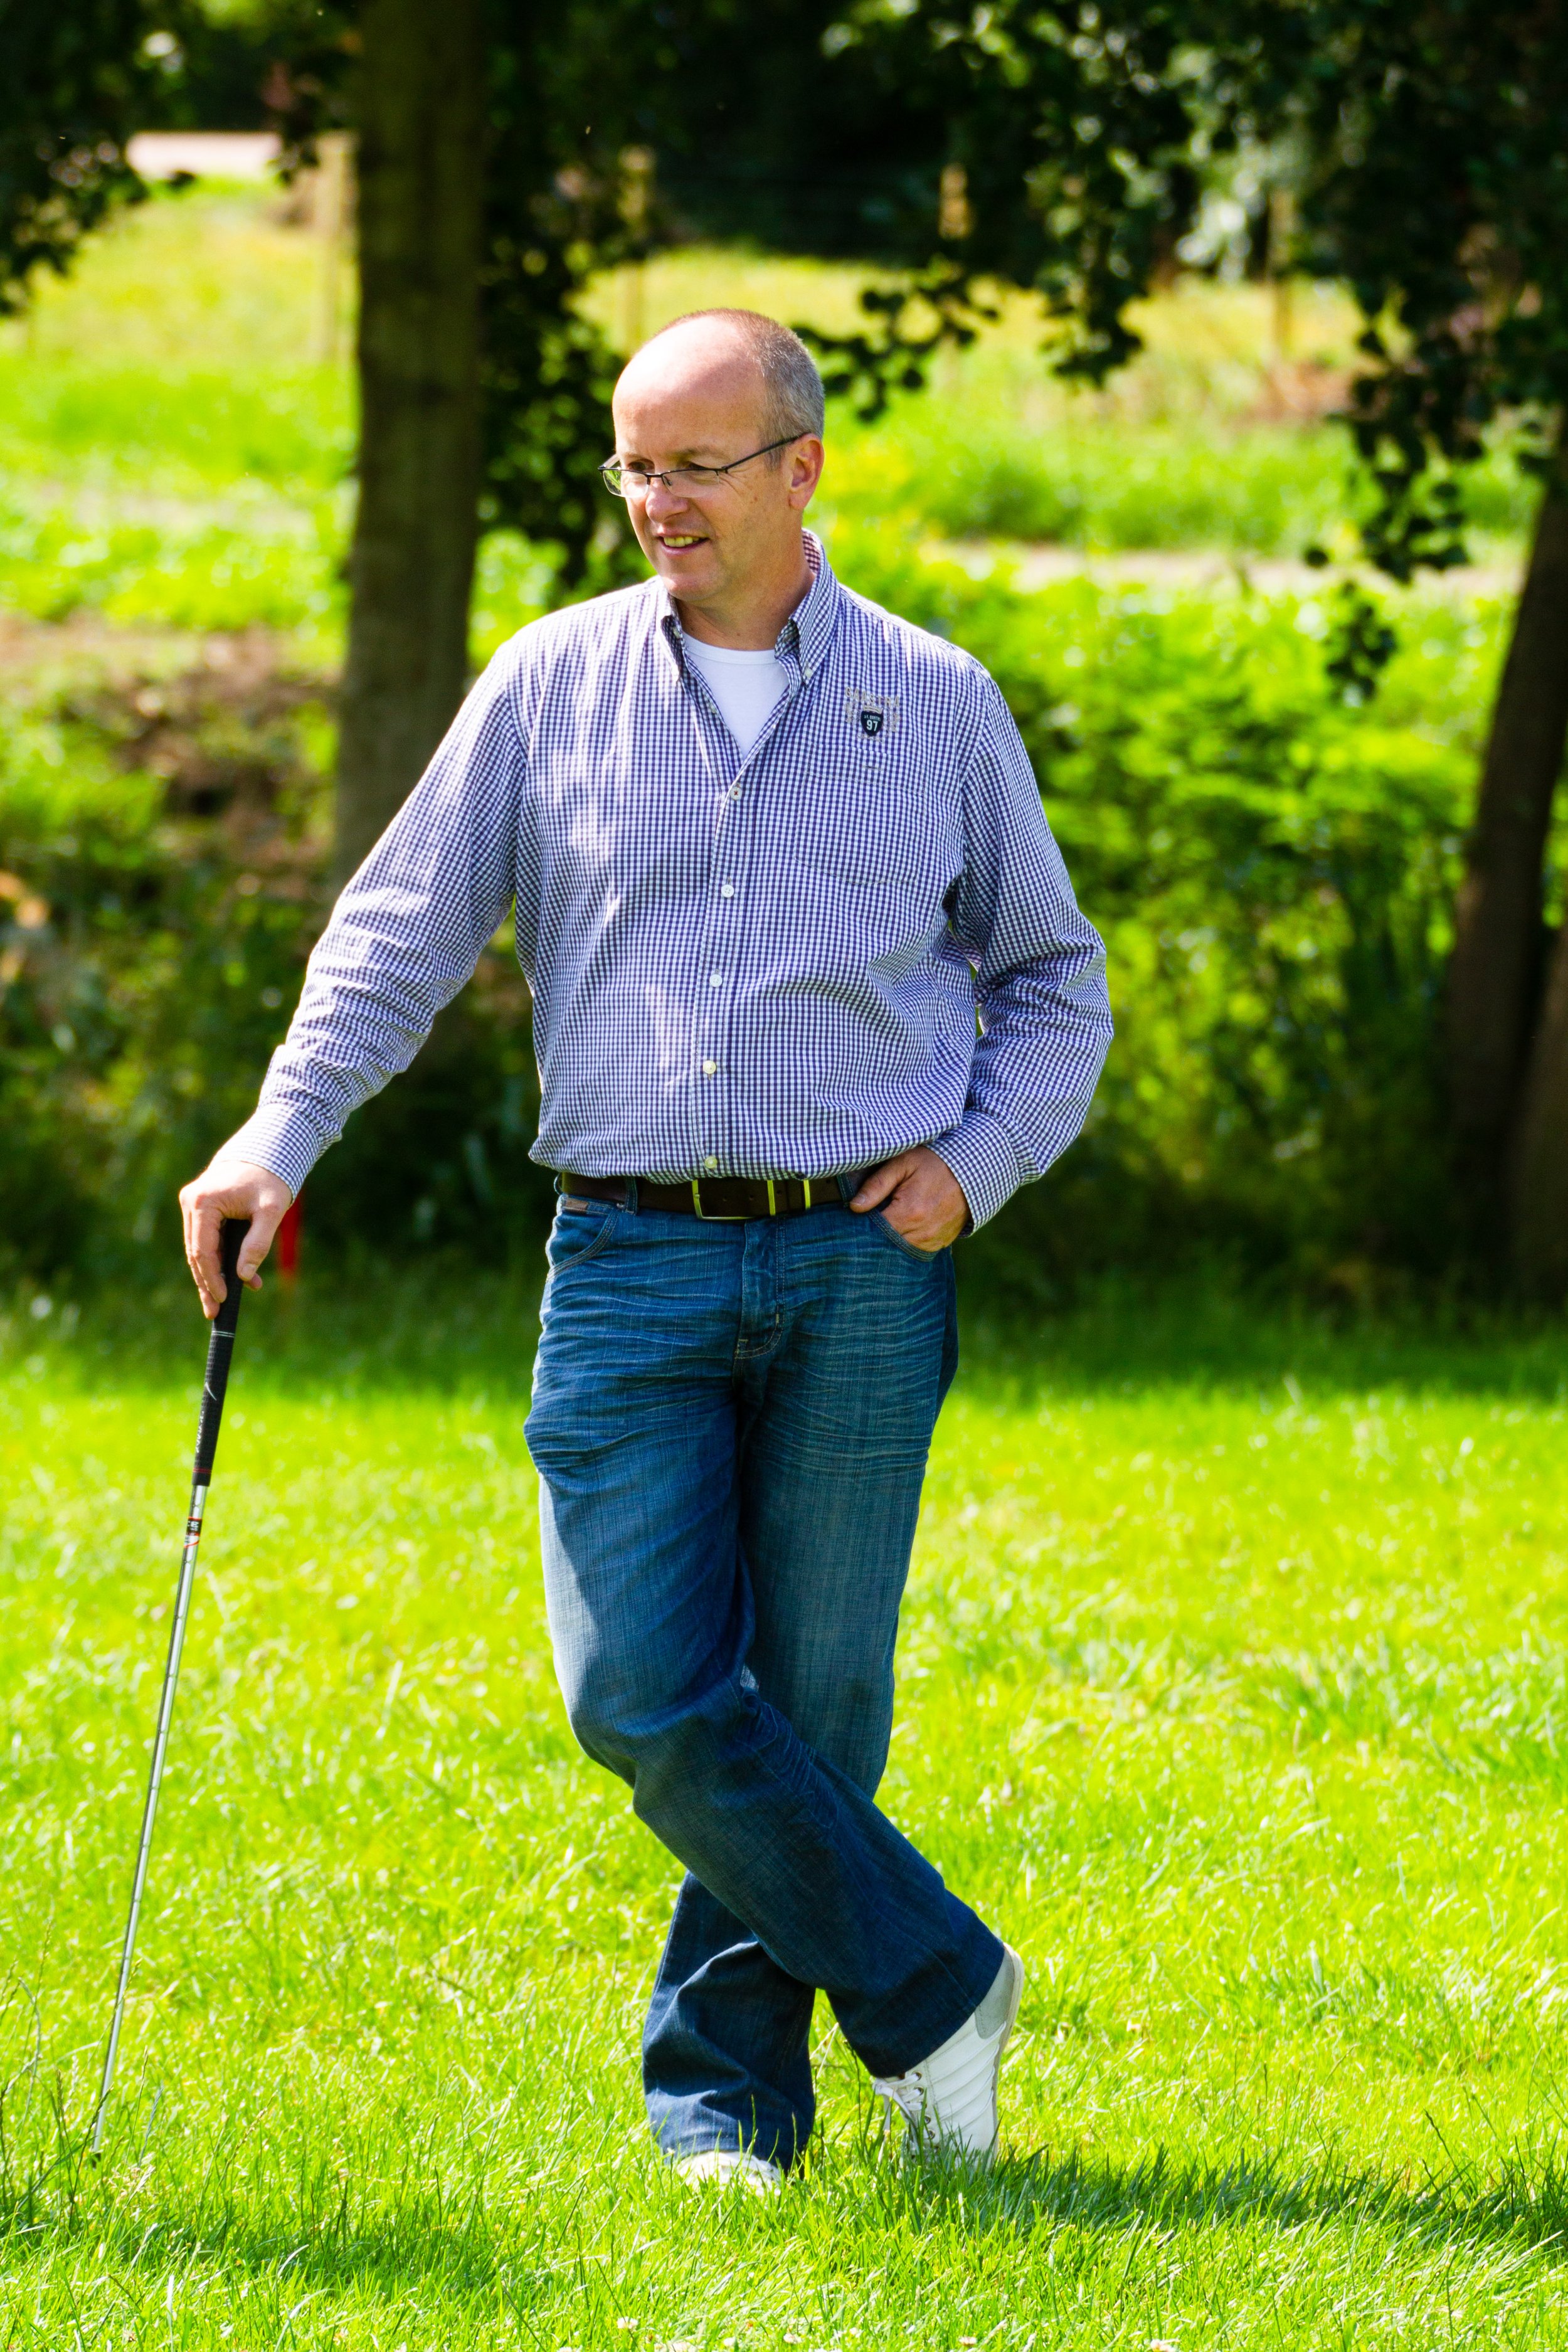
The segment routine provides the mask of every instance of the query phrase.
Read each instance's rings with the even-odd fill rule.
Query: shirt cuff
[[[930,1148],[949,1168],[962,1188],[970,1212],[970,1231],[975,1231],[995,1215],[1029,1175],[1016,1142],[1001,1122],[988,1113],[972,1110],[954,1131],[935,1140]]]
[[[222,1148],[222,1157],[241,1159],[268,1169],[287,1184],[296,1198],[324,1146],[313,1125],[299,1111],[282,1104],[262,1105]]]

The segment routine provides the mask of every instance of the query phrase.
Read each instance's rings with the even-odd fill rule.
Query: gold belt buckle
[[[690,1182],[694,1212],[699,1220],[705,1222],[751,1222],[744,1214],[723,1215],[707,1212],[701,1203],[701,1180],[692,1179]],[[762,1180],[765,1184],[767,1195],[767,1213],[772,1219],[780,1213],[776,1194],[775,1180],[771,1177]],[[809,1178],[797,1180],[802,1183],[805,1208],[812,1206],[812,1183]]]
[[[703,1207],[701,1199],[700,1180],[693,1179],[690,1182],[694,1211],[698,1220],[704,1222],[749,1222],[743,1215],[727,1215],[707,1213]]]

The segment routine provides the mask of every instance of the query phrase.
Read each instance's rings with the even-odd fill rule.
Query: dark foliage
[[[1524,462],[1544,470],[1554,417],[1568,394],[1568,10],[1550,0],[1299,0],[1272,11],[1267,24],[1278,79],[1290,90],[1279,115],[1293,121],[1305,152],[1300,262],[1320,275],[1345,278],[1364,317],[1363,368],[1352,390],[1350,426],[1380,495],[1363,535],[1371,556],[1396,579],[1464,560],[1462,498],[1453,474],[1481,456],[1499,421],[1519,425]]]
[[[485,464],[480,519],[487,527],[506,526],[556,551],[563,585],[604,587],[629,575],[630,537],[603,491],[596,469],[612,447],[608,402],[619,362],[576,305],[592,273],[647,251],[650,237],[642,151],[658,73],[659,20],[653,12],[621,0],[592,7],[573,0],[552,14],[547,39],[520,37],[519,11],[506,0],[492,0],[481,368]]]
[[[797,9],[747,6],[745,48],[711,96],[700,136],[659,169],[678,214],[709,234],[731,219],[765,246],[868,261],[902,274],[903,285],[869,296],[868,330],[847,339],[818,338],[836,383],[873,414],[892,388],[915,383],[937,341],[966,341],[984,312],[984,282],[999,280],[1037,292],[1051,327],[1051,362],[1061,373],[1100,381],[1139,348],[1124,311],[1171,267],[1201,192],[1193,140],[1200,107],[1212,147],[1230,136],[1207,81],[1192,71],[1193,12],[1182,5],[1094,5],[1010,0],[964,16],[930,0],[907,10],[866,0],[805,26]]]
[[[159,77],[158,62],[145,48],[154,26],[145,0],[5,0],[0,9],[0,312],[16,309],[27,276],[42,267],[64,272],[80,243],[115,203],[135,197],[141,184],[124,160],[124,142],[148,117]]]
[[[617,534],[593,477],[605,447],[613,357],[575,307],[588,276],[675,236],[712,235],[887,268],[898,282],[871,295],[864,331],[822,345],[834,383],[870,409],[920,375],[935,344],[973,334],[988,279],[1033,289],[1051,324],[1050,364],[1100,381],[1137,349],[1126,308],[1170,270],[1208,179],[1241,147],[1270,154],[1300,199],[1297,247],[1275,259],[1348,280],[1367,320],[1350,424],[1380,495],[1364,533],[1371,556],[1395,577],[1461,560],[1463,500],[1454,479],[1500,418],[1524,418],[1527,457],[1546,464],[1550,419],[1568,386],[1568,304],[1560,261],[1568,234],[1568,23],[1562,0],[1493,6],[1471,0],[1008,0],[963,16],[941,1],[665,0],[661,6],[570,5],[543,16],[491,0],[485,518],[557,546],[567,582],[614,572]],[[0,283],[15,288],[34,266],[65,267],[79,237],[135,184],[121,152],[130,129],[160,122],[274,122],[295,147],[353,112],[355,0],[278,0],[215,18],[191,0],[98,0],[69,10],[7,0],[7,97],[0,110]]]
[[[309,764],[321,682],[223,668],[114,696],[76,692],[47,714],[13,714],[0,732],[0,1279],[89,1264],[105,1272],[168,1254],[177,1186],[245,1117],[299,992],[306,956],[325,912],[325,782]],[[473,983],[444,1016],[411,1073],[359,1115],[311,1182],[309,1216],[321,1241],[404,1250],[463,1239],[477,1244],[489,1223],[533,1245],[550,1182],[527,1159],[538,1114],[526,991],[513,957],[498,946],[486,952]]]

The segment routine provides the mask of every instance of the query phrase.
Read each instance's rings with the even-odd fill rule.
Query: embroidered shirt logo
[[[901,715],[898,698],[850,688],[846,697],[847,715],[867,739],[874,739],[897,728]]]

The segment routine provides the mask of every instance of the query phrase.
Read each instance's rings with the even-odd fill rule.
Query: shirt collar
[[[813,576],[811,587],[781,630],[773,649],[782,657],[793,651],[799,663],[804,682],[810,682],[827,655],[836,625],[842,593],[818,536],[807,529],[803,533],[804,551]],[[651,583],[659,631],[678,661],[683,662],[683,632],[666,583],[656,575]]]

